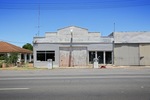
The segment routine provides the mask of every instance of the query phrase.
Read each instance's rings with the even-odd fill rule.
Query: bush
[[[16,65],[18,58],[18,53],[10,53],[10,56],[5,56],[0,58],[4,59],[4,62],[2,63],[6,63],[7,68],[8,67],[11,65],[12,67],[12,65]]]
[[[2,64],[4,63],[4,60],[0,60],[0,68],[2,68]]]
[[[0,68],[2,68],[3,64],[4,63],[5,63],[7,67],[12,66],[17,64],[18,57],[18,53],[10,53],[10,56],[5,55],[7,54],[3,55],[5,54],[1,55],[0,56]]]

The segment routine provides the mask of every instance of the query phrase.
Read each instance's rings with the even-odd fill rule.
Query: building
[[[4,56],[5,55],[9,56],[11,52],[12,53],[19,53],[18,58],[19,61],[22,61],[26,63],[27,62],[31,62],[32,58],[32,56],[33,52],[29,50],[22,48],[19,47],[12,44],[6,42],[0,41],[0,56]],[[23,55],[23,57],[20,56]]]
[[[150,48],[150,32],[115,32],[110,35],[111,36],[115,37],[114,38],[114,65],[122,65],[129,66],[134,65],[143,66],[143,65],[145,66],[150,65],[150,50],[149,52]]]
[[[112,64],[113,60],[113,38],[110,36],[106,37],[102,37],[100,33],[98,32],[88,32],[88,29],[83,28],[74,26],[70,26],[60,29],[58,29],[57,32],[46,32],[44,37],[34,37],[33,41],[34,57],[34,66],[37,67],[43,68],[48,66],[49,59],[52,59],[53,61],[53,67],[66,67],[85,66],[92,66],[94,57],[99,59],[98,63],[101,64]]]
[[[99,59],[98,63],[101,64],[112,64],[118,66],[146,66],[150,65],[150,32],[114,32],[108,36],[104,37],[98,32],[88,32],[88,29],[83,28],[74,26],[69,26],[71,27],[67,27],[60,29],[59,28],[57,32],[46,32],[44,37],[34,37],[33,43],[34,53],[34,66],[37,67],[47,67],[48,63],[48,59],[52,59],[53,61],[53,66],[56,67],[65,67],[86,66],[91,66],[93,65],[93,61],[94,57]]]

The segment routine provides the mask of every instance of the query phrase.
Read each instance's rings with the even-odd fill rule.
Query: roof
[[[144,32],[114,32],[113,37],[114,35],[114,42],[117,43],[150,43],[150,32],[142,31]]]
[[[0,53],[16,53],[14,52],[19,53],[30,53],[28,54],[34,53],[32,51],[22,48],[19,47],[12,44],[6,42],[0,41]]]

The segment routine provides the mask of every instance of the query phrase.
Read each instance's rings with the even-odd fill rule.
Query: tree
[[[30,43],[26,43],[26,44],[22,46],[22,48],[27,49],[33,51],[33,47]]]

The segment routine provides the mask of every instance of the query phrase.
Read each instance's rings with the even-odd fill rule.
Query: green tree
[[[18,53],[10,53],[10,56],[8,56],[6,55],[4,59],[6,64],[7,64],[8,67],[9,64],[13,64],[16,65],[18,58]]]
[[[27,49],[33,51],[33,47],[30,43],[26,43],[26,44],[22,46],[22,48]]]

